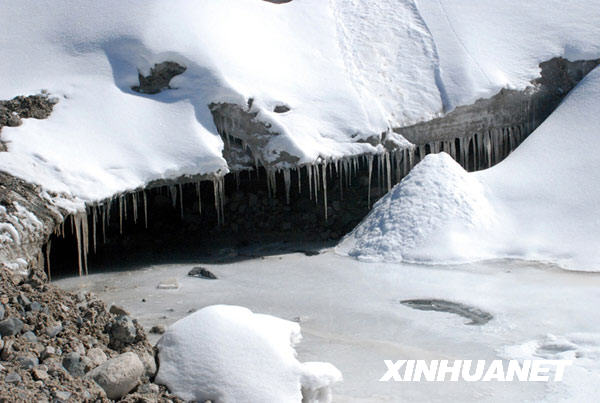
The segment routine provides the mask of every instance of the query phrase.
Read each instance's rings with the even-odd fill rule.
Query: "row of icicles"
[[[393,185],[399,182],[426,154],[433,153],[446,152],[465,168],[470,171],[487,168],[501,161],[529,135],[523,125],[509,128],[496,129],[451,141],[439,141],[397,151],[349,157],[290,169],[267,169],[267,192],[270,198],[277,196],[277,178],[279,174],[283,179],[286,202],[289,205],[292,186],[292,173],[295,173],[298,195],[302,192],[302,177],[306,179],[310,199],[318,203],[322,200],[324,208],[324,219],[328,220],[328,182],[338,179],[340,196],[343,201],[343,186],[350,187],[361,169],[366,169],[368,178],[367,203],[371,208],[371,191],[374,173],[379,188],[390,191]],[[101,231],[102,241],[106,243],[106,234],[113,204],[116,199],[119,218],[120,235],[123,230],[123,222],[129,218],[127,204],[131,203],[134,224],[140,219],[139,212],[140,206],[143,211],[144,226],[148,228],[148,203],[147,190],[138,191],[122,194],[98,203],[86,206],[86,211],[79,212],[70,216],[71,231],[76,236],[79,275],[88,274],[87,261],[91,238],[92,248],[95,254],[97,247],[98,227]],[[214,206],[217,216],[218,225],[224,225],[225,177],[216,177],[212,180],[214,192]],[[183,218],[183,184],[167,185],[174,208],[179,203],[179,210]],[[202,201],[200,187],[200,182],[194,182],[198,201],[198,212],[202,213]],[[45,257],[48,274],[50,277],[50,242],[47,243],[45,253]],[[55,229],[56,235],[65,237],[65,221]],[[235,180],[239,187],[240,172],[234,172]],[[92,226],[91,235],[88,226],[90,222]],[[259,169],[254,173],[259,176]]]

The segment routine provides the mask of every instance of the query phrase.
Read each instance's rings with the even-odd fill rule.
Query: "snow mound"
[[[477,179],[470,175],[446,153],[427,155],[409,174],[385,196],[375,204],[371,212],[338,246],[338,251],[366,261],[421,261],[436,262],[440,260],[458,260],[470,253],[477,238],[463,235],[468,231],[486,231],[495,227],[497,215],[487,198],[485,188]]]
[[[486,258],[521,258],[554,262],[569,270],[600,271],[600,219],[597,213],[600,200],[600,102],[600,68],[596,68],[572,91],[557,109],[520,147],[501,163],[487,170],[468,174],[445,154],[431,155],[417,165],[411,173],[375,206],[369,216],[337,246],[341,252],[368,260],[439,262],[471,261]]]
[[[156,379],[184,400],[226,402],[308,402],[321,403],[331,401],[331,385],[342,380],[342,375],[333,365],[326,363],[299,363],[294,347],[301,339],[300,326],[296,323],[268,315],[254,313],[244,307],[217,305],[204,308],[178,321],[170,327],[158,342],[160,366]]]

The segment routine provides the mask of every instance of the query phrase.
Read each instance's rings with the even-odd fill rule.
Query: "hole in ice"
[[[456,314],[470,320],[471,321],[464,324],[468,325],[483,325],[490,321],[494,317],[489,313],[481,310],[472,306],[445,300],[435,299],[414,299],[410,300],[405,300],[401,301],[402,304],[411,308],[426,311],[436,311]]]

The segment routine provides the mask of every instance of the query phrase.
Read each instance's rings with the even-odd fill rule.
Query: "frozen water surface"
[[[91,290],[108,303],[115,303],[127,308],[147,329],[159,323],[170,324],[194,310],[213,304],[232,304],[250,308],[252,311],[274,315],[286,319],[300,321],[304,340],[297,346],[300,361],[329,361],[343,372],[344,382],[334,387],[334,402],[397,402],[397,401],[524,401],[598,400],[600,393],[600,367],[595,358],[600,358],[600,275],[594,273],[567,272],[545,263],[502,260],[453,266],[368,263],[337,255],[329,249],[315,257],[298,253],[270,256],[226,264],[206,264],[199,261],[198,264],[150,265],[139,269],[92,274],[86,277],[61,279],[56,285],[74,291]],[[574,360],[573,366],[567,368],[564,383],[476,382],[378,382],[386,370],[383,359],[495,359],[495,358],[569,358]],[[489,313],[494,317],[483,326],[465,326],[465,318],[446,312],[416,310],[401,304],[402,299],[441,299],[467,305]],[[199,264],[213,272],[219,280],[206,280],[189,276],[186,273]],[[166,278],[176,278],[180,286],[177,290],[157,289],[157,285]],[[568,349],[554,347],[568,345]]]

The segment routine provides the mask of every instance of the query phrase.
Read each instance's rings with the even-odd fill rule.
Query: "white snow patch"
[[[330,386],[342,380],[341,373],[329,363],[299,363],[294,347],[301,339],[300,326],[296,323],[268,315],[252,313],[249,309],[237,306],[217,305],[204,308],[170,326],[158,342],[160,366],[156,381],[167,386],[180,397],[187,400],[202,401],[209,400],[223,402],[309,402],[321,403],[331,401]]]
[[[470,175],[446,153],[428,155],[409,174],[405,179],[374,205],[372,212],[338,245],[338,251],[366,261],[418,261],[435,262],[441,260],[460,260],[471,256],[476,245],[480,246],[477,234],[472,232],[488,231],[497,227],[498,213],[488,201],[485,188],[477,179]]]

